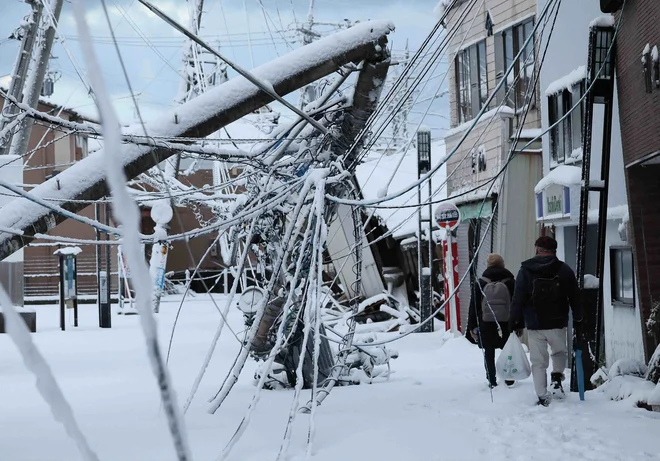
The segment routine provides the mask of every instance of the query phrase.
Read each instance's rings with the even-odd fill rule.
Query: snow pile
[[[520,130],[519,139],[537,139],[541,137],[543,133],[543,129],[532,129],[526,128],[528,129],[524,129]],[[515,138],[515,133],[513,137]]]
[[[589,28],[600,27],[613,27],[615,24],[615,17],[609,14],[607,15],[600,16],[592,20],[589,24]]]
[[[521,459],[550,461],[569,460],[657,460],[659,420],[627,404],[610,403],[602,392],[588,391],[585,402],[580,402],[575,393],[568,393],[566,400],[540,410],[537,406],[531,378],[520,382],[510,389],[500,385],[491,392],[486,386],[482,350],[466,341],[439,330],[434,333],[413,334],[389,345],[399,352],[395,370],[385,385],[344,387],[333,392],[319,412],[313,461],[481,460],[498,461]],[[176,459],[168,439],[165,419],[145,354],[138,352],[144,343],[137,316],[114,316],[111,330],[99,330],[96,305],[79,305],[81,332],[59,332],[59,313],[55,305],[36,306],[42,329],[37,338],[82,427],[102,461],[159,461]],[[40,398],[33,376],[25,370],[21,356],[6,335],[0,335],[0,346],[3,351],[3,416],[13,423],[3,426],[2,460],[82,460]],[[177,327],[169,363],[178,395],[187,394],[221,316],[205,293],[187,301]],[[245,414],[245,410],[255,390],[252,378],[259,364],[251,362],[220,417],[208,417],[206,397],[194,401],[186,414],[195,460],[215,460]],[[273,461],[281,444],[284,426],[291,406],[292,391],[262,392],[262,403],[255,409],[250,425],[228,461]],[[222,336],[208,376],[200,385],[199,396],[213,396],[242,345],[233,335]],[[165,297],[159,317],[159,334],[163,340],[169,339],[181,296]],[[301,418],[294,427],[289,460],[304,460],[307,435],[306,421]],[[227,326],[238,332],[244,327],[242,312],[233,308],[227,315]],[[379,340],[399,337],[398,332],[373,335]],[[224,303],[228,298],[214,295],[217,302]],[[70,351],[76,351],[74,362]],[[434,443],[414,443],[418,440]]]
[[[638,360],[632,359],[618,359],[611,367],[609,373],[610,378],[613,378],[617,376],[624,376],[629,375],[636,376],[642,378],[646,373],[647,369],[646,365],[642,362]]]
[[[612,207],[608,207],[606,220],[622,220],[628,212],[628,205],[619,205]],[[588,211],[588,219],[589,223],[597,222],[599,213],[599,211],[597,208],[593,208]]]
[[[515,110],[507,106],[498,106],[497,108],[484,112],[477,123],[481,123],[488,120],[493,117],[499,114],[506,115],[515,115]],[[465,131],[471,127],[474,122],[474,118],[446,131],[445,134],[445,138],[461,133]]]
[[[550,83],[545,92],[545,96],[551,96],[565,90],[572,91],[573,86],[583,80],[587,77],[587,72],[585,66],[581,66],[579,67],[563,77]]]
[[[581,177],[582,173],[581,168],[572,166],[560,165],[551,171],[538,182],[534,189],[535,193],[539,193],[548,187],[555,185],[559,185],[567,187],[581,184]]]
[[[61,248],[57,250],[52,254],[56,255],[77,255],[81,253],[82,249],[76,246],[72,246],[74,247],[69,247]]]
[[[598,289],[600,286],[600,282],[598,278],[591,274],[585,274],[584,277],[584,289]]]
[[[660,406],[660,383],[658,383],[653,390],[647,400],[647,404],[654,406]]]
[[[627,399],[631,399],[636,406],[638,402],[647,403],[655,387],[653,383],[642,378],[630,375],[612,377],[597,390],[603,392],[608,400],[619,401]]]

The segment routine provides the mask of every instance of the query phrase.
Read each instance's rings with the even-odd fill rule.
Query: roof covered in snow
[[[600,16],[591,21],[588,28],[599,27],[613,27],[615,24],[615,20],[614,16],[609,14]]]
[[[548,187],[555,185],[559,185],[567,187],[581,183],[581,175],[582,173],[581,168],[573,166],[561,165],[550,171],[550,173],[542,178],[537,184],[534,189],[535,193],[539,193]]]
[[[417,154],[415,148],[410,148],[406,153],[401,165],[397,168],[402,154],[385,155],[373,154],[363,163],[356,168],[356,176],[365,199],[375,199],[383,196],[384,188],[388,180],[393,177],[388,189],[390,191],[400,190],[411,184],[417,180]],[[384,220],[389,230],[393,230],[393,236],[397,238],[414,234],[418,228],[416,208],[391,209],[387,208],[376,208],[376,215]],[[410,205],[417,203],[417,187],[399,197],[383,203],[383,205],[393,206]],[[436,166],[445,156],[445,146],[443,141],[433,141],[431,150],[432,164]],[[432,183],[434,190],[444,182],[446,176],[444,166],[433,177]],[[436,200],[446,197],[446,188],[442,188],[434,198]],[[422,187],[424,201],[428,196],[428,187],[425,183]]]
[[[564,90],[572,91],[572,87],[576,84],[585,79],[587,75],[586,66],[581,66],[579,67],[563,77],[549,84],[549,85],[545,92],[545,96],[550,96],[558,93]]]

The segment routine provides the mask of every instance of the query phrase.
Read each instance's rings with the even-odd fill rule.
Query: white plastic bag
[[[528,378],[531,374],[531,367],[522,345],[517,335],[512,332],[496,362],[496,368],[498,376],[504,380],[512,380],[516,381]]]

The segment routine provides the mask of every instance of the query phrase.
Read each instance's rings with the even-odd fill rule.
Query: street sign
[[[436,209],[434,216],[437,223],[439,227],[448,230],[453,230],[459,225],[460,221],[460,211],[455,205],[451,203],[446,202],[440,204]]]

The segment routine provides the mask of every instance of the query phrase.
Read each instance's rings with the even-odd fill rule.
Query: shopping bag
[[[509,336],[509,338],[497,360],[496,365],[496,370],[499,377],[504,380],[509,380],[516,381],[528,378],[531,374],[531,367],[518,336],[514,333]]]

